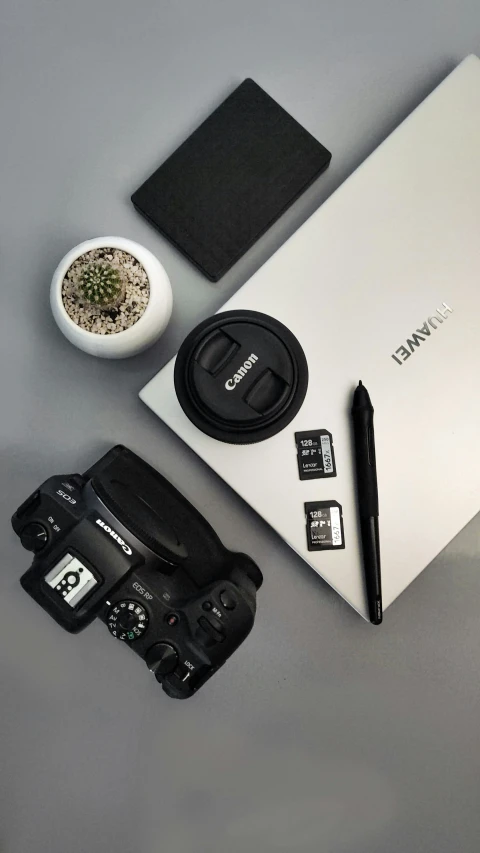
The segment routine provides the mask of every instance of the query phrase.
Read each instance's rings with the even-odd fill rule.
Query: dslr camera
[[[112,636],[128,645],[145,662],[170,698],[189,698],[222,666],[248,635],[254,623],[257,591],[263,580],[259,568],[248,556],[227,550],[206,520],[167,480],[127,448],[117,445],[84,474],[51,476],[13,515],[12,526],[25,548],[34,553],[33,564],[21,578],[22,587],[68,632],[78,633],[97,617],[104,622]]]

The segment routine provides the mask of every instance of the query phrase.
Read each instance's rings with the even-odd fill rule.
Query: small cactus
[[[125,295],[125,286],[121,275],[118,269],[107,263],[96,262],[86,265],[80,274],[78,284],[80,293],[85,300],[91,304],[103,309],[115,307],[119,305],[123,300]]]

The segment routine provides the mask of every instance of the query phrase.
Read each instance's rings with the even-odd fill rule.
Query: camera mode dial
[[[148,623],[148,615],[146,609],[136,601],[130,601],[126,600],[115,603],[110,609],[108,614],[107,623],[108,628],[111,634],[118,639],[128,642],[133,641],[141,636],[146,630]]]

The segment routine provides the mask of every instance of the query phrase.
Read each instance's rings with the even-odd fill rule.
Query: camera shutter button
[[[27,550],[36,553],[43,549],[46,545],[48,541],[48,533],[46,528],[38,522],[33,522],[26,525],[21,532],[20,537],[22,546]]]

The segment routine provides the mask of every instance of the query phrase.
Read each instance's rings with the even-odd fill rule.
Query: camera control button
[[[145,662],[152,673],[157,677],[166,675],[172,672],[176,669],[178,662],[178,655],[175,649],[170,644],[161,642],[155,644],[149,648],[145,656]]]
[[[123,641],[129,642],[133,641],[142,635],[147,627],[148,623],[148,614],[144,607],[135,601],[130,601],[126,600],[115,603],[109,611],[107,618],[107,625],[110,632],[114,637]]]
[[[225,636],[222,624],[218,620],[213,617],[206,618],[201,616],[197,623],[202,630],[209,638],[215,642],[224,642]]]
[[[209,616],[208,618],[208,622],[212,628],[213,628],[219,633],[223,634],[224,632],[224,627],[221,621],[215,617],[213,616]]]
[[[237,604],[237,601],[233,593],[227,590],[222,590],[219,595],[219,598],[222,605],[226,610],[234,610]]]
[[[20,534],[21,545],[27,550],[36,553],[42,550],[46,545],[48,541],[48,533],[46,528],[38,522],[32,522],[24,527]]]

